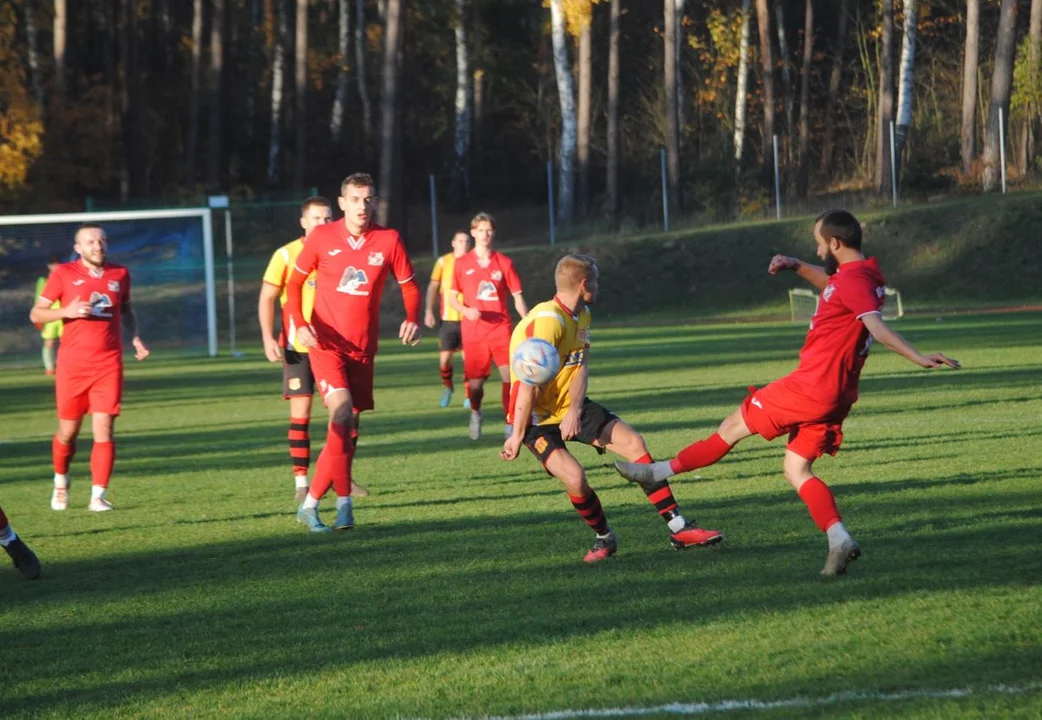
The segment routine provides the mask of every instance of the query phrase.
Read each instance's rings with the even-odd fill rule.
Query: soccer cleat
[[[663,481],[660,479],[656,479],[654,473],[653,465],[644,463],[635,463],[620,461],[614,463],[616,469],[619,474],[628,480],[635,483],[648,490],[654,489]]]
[[[597,535],[593,548],[585,555],[584,562],[589,563],[593,563],[598,562],[607,558],[614,554],[617,550],[617,542],[613,531],[609,530],[608,535],[602,536]]]
[[[297,487],[295,491],[295,502],[298,507],[303,501],[306,497],[308,493],[308,487]]]
[[[473,410],[471,413],[468,430],[470,439],[475,441],[480,439],[482,431],[482,422],[483,416],[481,410]]]
[[[333,529],[323,523],[319,517],[317,508],[306,509],[302,506],[298,509],[296,517],[298,522],[308,528],[311,533],[328,533],[333,532]]]
[[[41,566],[36,555],[20,538],[16,538],[3,548],[11,559],[15,567],[22,574],[24,578],[30,580],[39,578],[41,573]]]
[[[470,409],[471,405],[469,397],[465,397],[461,406],[465,409]]]
[[[68,504],[68,489],[55,487],[52,494],[51,505],[52,510],[59,511],[67,510]]]
[[[446,408],[450,405],[453,394],[453,390],[449,388],[444,388],[442,395],[439,402],[439,406],[442,408]]]
[[[109,501],[102,497],[98,497],[96,498],[92,498],[87,509],[91,512],[104,512],[113,510],[114,506]]]
[[[349,497],[367,497],[370,493],[367,488],[353,481],[352,482],[351,489]]]
[[[717,544],[723,541],[724,537],[721,532],[714,530],[707,530],[700,528],[693,524],[687,523],[681,530],[675,533],[670,532],[670,543],[675,550],[682,550],[694,546],[709,546]]]
[[[333,527],[335,531],[340,532],[353,529],[354,525],[353,506],[350,502],[337,509],[337,515],[335,523]]]
[[[509,439],[513,433],[513,425],[508,423],[504,427],[504,438]]]
[[[848,566],[852,562],[858,559],[861,555],[861,551],[858,543],[851,538],[845,541],[836,548],[830,548],[825,565],[820,574],[824,576],[838,576],[845,575]]]

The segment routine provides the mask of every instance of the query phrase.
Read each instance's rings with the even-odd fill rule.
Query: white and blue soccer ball
[[[550,381],[560,371],[560,356],[554,345],[540,338],[528,338],[518,345],[513,354],[511,360],[512,368],[515,376],[523,383],[533,386],[541,386]]]

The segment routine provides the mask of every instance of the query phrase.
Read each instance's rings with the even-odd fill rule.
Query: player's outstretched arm
[[[774,275],[785,270],[791,270],[818,290],[824,289],[829,281],[829,276],[822,267],[805,263],[797,258],[778,254],[771,259],[768,269],[769,274]]]
[[[862,322],[876,341],[921,367],[928,368],[937,368],[947,366],[957,370],[961,367],[959,362],[940,353],[925,355],[919,352],[900,335],[889,327],[878,313],[871,313],[861,318]]]
[[[281,349],[277,340],[274,335],[274,305],[276,300],[281,292],[281,288],[267,282],[263,282],[259,296],[258,305],[258,319],[262,334],[262,340],[266,357],[271,362],[278,362],[282,356]]]

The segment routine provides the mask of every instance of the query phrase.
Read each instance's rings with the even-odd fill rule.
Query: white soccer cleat
[[[104,512],[113,510],[114,506],[109,501],[102,497],[92,498],[87,509],[91,512]]]
[[[50,504],[53,511],[65,511],[68,507],[68,489],[55,487],[53,491]]]
[[[479,410],[472,410],[468,429],[470,439],[475,441],[480,439],[482,430],[482,412]]]

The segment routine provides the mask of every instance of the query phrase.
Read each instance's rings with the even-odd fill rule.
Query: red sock
[[[505,419],[509,422],[509,412],[511,389],[511,385],[508,383],[502,383],[501,390],[501,400]]]
[[[470,396],[470,392],[469,381],[468,383],[465,377],[464,380],[464,390],[465,398],[469,400]]]
[[[350,438],[350,432],[345,425],[330,423],[326,443],[323,453],[328,458],[331,482],[337,497],[345,497],[350,495],[351,487],[351,467],[354,451],[354,445]]]
[[[90,458],[90,463],[92,479],[92,485],[107,488],[113,471],[115,456],[115,447],[113,441],[104,442],[94,441]]]
[[[309,418],[291,418],[288,435],[289,446],[294,475],[307,475],[310,459]]]
[[[450,361],[449,365],[439,367],[442,385],[450,390],[454,390],[453,376],[454,372],[453,366]]]
[[[471,409],[474,411],[480,411],[484,393],[483,385],[481,388],[475,387],[470,389],[469,397],[471,402]]]
[[[798,493],[807,506],[812,519],[822,532],[826,531],[832,525],[841,520],[832,492],[825,483],[815,476],[802,483]]]
[[[0,531],[2,531],[8,527],[9,522],[1,506],[0,508]]]
[[[52,440],[52,457],[55,474],[68,475],[69,468],[76,451],[76,444],[74,440],[67,445],[59,441],[56,435]]]
[[[725,456],[733,446],[726,443],[717,432],[705,439],[684,447],[670,462],[670,466],[674,473],[681,473],[704,467],[715,463]]]
[[[636,464],[651,464],[653,461],[651,454],[646,452],[645,454],[634,460],[632,462]]]
[[[571,496],[569,493],[569,498],[576,510],[587,524],[599,535],[604,535],[609,529],[604,512],[596,492],[591,489],[588,495],[584,496]]]

